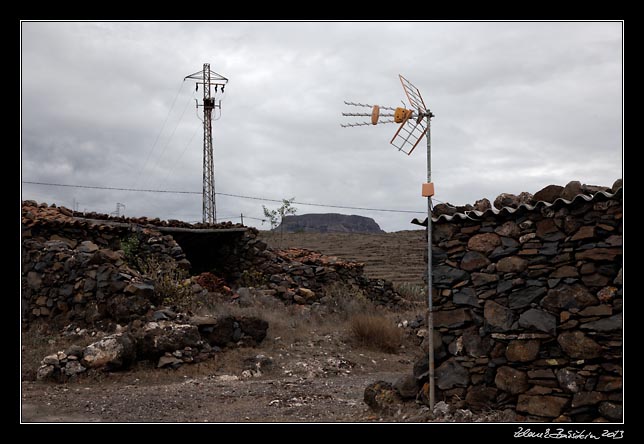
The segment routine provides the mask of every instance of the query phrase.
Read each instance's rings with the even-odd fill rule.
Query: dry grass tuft
[[[408,301],[412,302],[416,302],[423,303],[427,301],[427,290],[425,285],[420,285],[408,282],[404,282],[395,285],[394,288],[402,297]]]
[[[87,335],[78,336],[76,335],[63,336],[57,333],[48,332],[35,327],[21,332],[21,379],[24,381],[32,381],[36,380],[36,373],[41,364],[41,360],[46,356],[66,349],[72,345],[86,346],[100,338]]]
[[[385,316],[378,314],[357,314],[351,319],[350,326],[350,331],[354,339],[361,345],[365,347],[389,353],[396,353],[402,343],[402,336],[401,332],[393,322]]]

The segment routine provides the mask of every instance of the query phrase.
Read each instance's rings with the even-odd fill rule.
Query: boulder
[[[604,400],[605,398],[604,394],[600,392],[594,391],[588,392],[579,392],[574,394],[572,400],[571,404],[571,408],[574,408],[591,405],[595,405]]]
[[[547,291],[545,287],[534,286],[530,286],[511,292],[508,298],[509,302],[508,306],[512,309],[516,309],[523,308],[528,306],[534,301],[545,295]]]
[[[621,376],[603,375],[599,377],[595,390],[603,392],[621,390],[622,388],[623,380]]]
[[[502,193],[496,197],[493,203],[494,207],[499,210],[505,207],[510,207],[515,208],[520,205],[520,201],[519,196],[513,194],[507,193]]]
[[[197,326],[190,324],[182,324],[163,320],[156,322],[148,322],[137,334],[137,346],[139,354],[142,358],[155,359],[163,355],[167,352],[171,353],[188,347],[200,347],[202,339]]]
[[[480,306],[476,293],[473,288],[468,287],[456,290],[455,290],[453,294],[453,301],[455,305],[466,305],[476,307]]]
[[[527,391],[529,387],[528,380],[526,373],[508,366],[498,367],[494,381],[497,388],[514,395]]]
[[[580,326],[581,329],[595,331],[600,332],[604,332],[621,331],[623,327],[623,317],[621,312],[615,315],[608,318],[605,318],[590,322],[584,323]]]
[[[581,226],[574,234],[571,239],[572,241],[576,241],[592,239],[596,236],[596,228],[593,224],[593,226]]]
[[[569,403],[568,398],[548,395],[540,396],[533,396],[522,394],[518,396],[517,408],[516,406],[517,411],[526,413],[537,416],[553,418],[560,416],[565,406]]]
[[[550,278],[557,279],[569,278],[571,277],[575,278],[579,276],[578,272],[576,267],[569,265],[565,265],[558,268],[552,273],[550,274]]]
[[[486,273],[472,273],[471,278],[473,285],[477,287],[485,285],[499,281],[498,275],[494,274]]]
[[[461,261],[461,269],[468,271],[472,271],[479,270],[486,267],[490,264],[490,260],[486,256],[479,252],[475,251],[468,251],[463,257]]]
[[[489,408],[494,405],[495,399],[498,392],[497,388],[478,385],[469,387],[465,400],[465,404],[473,411],[478,412],[491,409]]]
[[[535,233],[538,238],[545,240],[558,240],[556,239],[552,239],[552,235],[558,233],[559,231],[554,219],[550,218],[545,219],[541,220],[536,223],[536,231]]]
[[[614,262],[617,258],[622,256],[622,248],[592,248],[590,249],[576,252],[575,256],[577,260],[590,260],[597,261]]]
[[[151,302],[148,298],[138,295],[127,296],[123,294],[120,294],[110,297],[107,304],[107,312],[112,318],[118,322],[129,322],[135,319],[143,317],[151,307]]]
[[[420,388],[416,378],[413,374],[408,375],[404,375],[400,377],[394,382],[393,387],[402,399],[414,399],[417,395]]]
[[[265,339],[269,325],[267,321],[256,317],[241,317],[238,321],[242,333],[251,339],[254,346],[255,345],[261,343]]]
[[[564,187],[557,185],[548,185],[534,194],[533,197],[534,201],[539,202],[537,201],[554,202],[557,198],[561,197],[564,190]]]
[[[516,256],[509,257],[505,257],[499,260],[497,264],[497,271],[504,273],[519,273],[525,270],[528,265],[528,261],[520,257]]]
[[[235,319],[231,316],[225,316],[220,318],[202,317],[193,317],[190,321],[192,324],[197,326],[200,333],[207,340],[210,345],[215,346],[223,347],[232,342],[235,330]]]
[[[575,371],[565,368],[557,370],[556,375],[559,385],[565,392],[570,393],[578,393],[583,386],[584,382],[582,377],[578,375]]]
[[[582,187],[581,182],[577,181],[570,181],[564,188],[561,194],[561,197],[567,200],[571,201],[576,196],[582,193]]]
[[[569,356],[574,359],[590,359],[600,357],[604,349],[598,343],[586,336],[580,331],[570,331],[561,333],[558,337],[557,340],[563,351]]]
[[[136,344],[134,339],[129,333],[125,332],[107,336],[100,340],[91,344],[85,348],[81,362],[84,367],[95,369],[101,369],[109,371],[119,370],[128,368],[136,359]]]
[[[75,376],[86,371],[86,369],[79,361],[75,360],[69,360],[66,364],[62,369],[63,375],[70,377]]]
[[[555,312],[563,310],[568,310],[572,308],[582,309],[588,306],[598,304],[598,299],[593,295],[581,284],[561,284],[554,289],[550,289],[545,297],[541,301],[541,306],[548,310]]]
[[[611,402],[602,402],[599,406],[599,413],[604,417],[611,421],[619,422],[623,420],[623,410],[621,405]]]
[[[27,273],[27,278],[26,280],[29,287],[34,290],[39,290],[42,284],[42,278],[40,274],[34,271],[31,271]]]
[[[505,355],[508,361],[521,362],[530,362],[538,357],[540,348],[540,340],[512,340],[507,346]]]
[[[370,384],[365,389],[363,399],[366,404],[374,411],[380,413],[392,413],[402,401],[396,390],[393,387],[391,383],[381,380]]]
[[[439,389],[444,390],[450,389],[456,387],[467,387],[470,381],[468,370],[453,359],[451,359],[441,364],[438,368],[435,369],[436,385]]]
[[[451,310],[443,310],[434,312],[433,319],[434,317],[434,326],[437,328],[441,327],[456,328],[460,327],[464,325],[472,319],[470,312],[466,309],[462,308]]]
[[[56,368],[57,367],[52,364],[42,364],[38,369],[36,375],[37,380],[47,380],[53,378],[56,373]]]
[[[463,349],[466,355],[474,357],[484,357],[489,353],[491,346],[491,341],[489,337],[482,337],[479,333],[479,327],[474,326],[464,331],[462,338],[462,343]]]
[[[469,273],[463,270],[445,265],[434,266],[432,271],[433,284],[440,288],[449,288],[454,286],[455,284],[469,279]]]
[[[76,251],[80,252],[81,253],[93,253],[99,250],[99,247],[94,243],[92,241],[86,240],[87,241],[83,241],[77,246]]]
[[[496,330],[505,331],[510,330],[516,319],[514,313],[509,309],[491,300],[486,300],[484,307],[484,317],[487,323]]]
[[[520,235],[520,230],[517,224],[513,221],[507,221],[495,228],[494,232],[500,236],[511,238],[518,238]]]
[[[473,206],[476,211],[484,212],[492,208],[492,206],[490,202],[487,198],[482,198],[484,199],[477,200],[474,204]]]
[[[547,333],[551,335],[555,335],[557,321],[554,315],[538,309],[530,309],[520,315],[519,322],[519,326],[528,329],[536,329]]]
[[[492,251],[497,247],[501,245],[501,241],[499,235],[492,233],[482,233],[474,235],[470,238],[468,242],[467,247],[470,251],[474,251],[482,253],[488,253]]]
[[[428,378],[429,360],[428,354],[424,354],[415,361],[413,367],[413,376],[419,384]]]

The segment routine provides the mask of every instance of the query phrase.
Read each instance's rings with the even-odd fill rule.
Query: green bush
[[[134,232],[125,237],[120,239],[120,248],[124,251],[126,260],[129,264],[133,266],[138,267],[139,264],[137,262],[140,251],[140,241],[138,237]]]

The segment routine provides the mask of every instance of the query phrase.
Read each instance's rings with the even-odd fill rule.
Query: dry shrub
[[[185,280],[188,276],[187,272],[177,266],[177,263],[171,260],[163,260],[150,256],[139,260],[139,268],[144,275],[150,278],[154,281],[154,285],[155,295],[163,305],[177,305],[187,299],[191,296],[190,282]]]
[[[361,289],[347,284],[337,282],[329,285],[325,289],[325,296],[330,299],[327,303],[331,310],[345,320],[351,319],[354,315],[360,313],[371,312],[375,310],[375,305],[369,300]]]
[[[413,302],[427,302],[427,293],[426,286],[422,285],[415,284],[407,282],[396,284],[394,288],[401,296],[408,301]]]
[[[383,315],[371,313],[355,314],[350,321],[350,330],[355,340],[361,345],[365,347],[389,353],[395,353],[399,348],[402,342],[402,336],[401,332],[393,322]]]

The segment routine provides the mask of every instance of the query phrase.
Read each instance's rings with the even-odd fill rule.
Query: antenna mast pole
[[[400,74],[399,76],[401,83],[412,109],[387,107],[345,101],[344,103],[349,106],[363,108],[372,108],[371,112],[343,112],[342,116],[355,117],[371,117],[370,122],[352,122],[341,124],[342,127],[353,127],[370,125],[376,125],[382,123],[397,123],[401,124],[389,143],[409,156],[419,143],[422,137],[426,135],[427,139],[427,182],[422,185],[422,195],[427,197],[427,264],[428,314],[427,318],[428,342],[428,392],[429,407],[433,410],[435,402],[434,342],[433,303],[432,244],[432,197],[434,193],[434,185],[431,180],[431,143],[430,128],[431,118],[435,116],[426,106],[418,89]],[[393,119],[379,121],[380,117],[393,117]],[[380,109],[394,112],[381,113]]]
[[[184,80],[188,78],[202,80],[197,82],[197,90],[200,82],[203,86],[203,128],[203,200],[202,205],[203,217],[202,219],[203,223],[213,224],[217,222],[215,195],[214,162],[212,134],[212,113],[214,108],[221,108],[221,101],[217,102],[211,94],[211,86],[215,85],[215,93],[217,92],[220,85],[222,94],[228,79],[210,70],[210,63],[203,63],[203,70],[185,77]],[[201,106],[197,103],[197,107]]]
[[[427,200],[427,272],[428,298],[428,361],[429,383],[429,404],[432,412],[435,404],[434,346],[433,305],[433,287],[432,264],[432,198],[428,195]],[[427,122],[427,131],[426,135],[427,141],[427,183],[432,183],[431,176],[431,117],[434,115],[430,112],[426,114]]]

